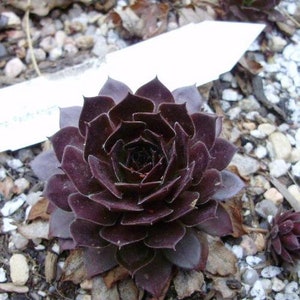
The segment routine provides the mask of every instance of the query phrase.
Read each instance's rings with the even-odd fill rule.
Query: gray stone
[[[242,281],[246,284],[250,284],[248,285],[253,286],[254,283],[259,279],[259,275],[258,275],[257,271],[251,268],[247,268],[243,274],[242,277]]]
[[[257,172],[260,166],[259,162],[255,159],[254,158],[239,154],[238,152],[237,154],[235,154],[230,164],[236,166],[241,176],[247,176],[256,172]]]
[[[16,57],[14,58],[13,58],[6,63],[4,70],[5,76],[7,76],[9,78],[15,78],[21,74],[26,68],[26,67],[23,63],[20,58]]]
[[[1,43],[0,44],[0,59],[6,57],[7,55],[7,51],[5,46]]]

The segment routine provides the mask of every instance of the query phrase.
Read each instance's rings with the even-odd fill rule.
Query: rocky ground
[[[281,206],[300,211],[300,23],[300,4],[296,1],[282,0],[276,10],[282,14],[279,19],[267,20],[268,27],[252,45],[249,50],[232,71],[222,75],[218,80],[198,89],[206,95],[209,109],[224,116],[224,136],[237,145],[239,149],[230,166],[246,183],[245,191],[241,196],[241,209],[243,220],[248,229],[240,238],[225,239],[221,257],[231,261],[227,270],[221,269],[221,265],[210,265],[208,273],[188,290],[186,284],[174,283],[166,297],[170,299],[181,299],[188,296],[192,299],[256,299],[295,300],[300,299],[300,264],[293,266],[278,266],[265,254],[266,228]],[[130,5],[125,1],[101,1],[101,4],[72,3],[64,9],[59,5],[41,13],[32,6],[30,15],[27,7],[9,6],[9,1],[4,1],[4,5],[0,6],[0,88],[38,76],[42,73],[54,72],[93,57],[102,57],[106,54],[155,35],[178,27],[190,22],[208,19],[232,19],[239,17],[224,13],[215,1],[172,1],[159,3],[153,2],[151,8],[155,16],[159,15],[161,19],[146,17],[145,2],[138,1],[139,5]],[[47,142],[13,152],[0,152],[0,205],[1,209],[0,262],[0,299],[66,299],[89,300],[94,292],[90,281],[78,282],[78,267],[68,261],[65,255],[60,255],[57,243],[48,239],[48,216],[45,212],[46,200],[42,198],[43,182],[38,182],[30,168],[30,162],[43,149],[49,146]],[[196,4],[191,9],[190,2]],[[33,47],[34,57],[30,52]],[[195,281],[195,274],[190,277]]]

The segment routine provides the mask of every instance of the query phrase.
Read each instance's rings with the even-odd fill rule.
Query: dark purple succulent
[[[276,215],[273,220],[272,225],[268,239],[268,249],[271,253],[276,263],[282,262],[286,262],[292,264],[300,259],[300,212],[295,212],[290,210]]]
[[[44,193],[51,203],[50,235],[58,238],[63,249],[83,248],[85,266],[89,277],[101,274],[119,265],[125,267],[133,277],[137,285],[158,297],[170,281],[176,267],[188,270],[205,270],[208,248],[205,233],[216,236],[224,236],[232,233],[231,219],[222,202],[239,192],[243,186],[242,182],[235,174],[225,170],[237,148],[220,136],[222,119],[216,115],[200,112],[201,97],[195,86],[184,87],[171,92],[157,78],[140,87],[134,94],[125,84],[109,78],[97,97],[84,98],[83,108],[76,107],[61,110],[61,129],[51,137],[54,151],[41,154],[32,164],[33,169],[40,178],[47,179]]]

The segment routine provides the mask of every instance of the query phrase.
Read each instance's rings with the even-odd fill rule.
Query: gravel
[[[225,118],[224,130],[226,138],[235,142],[239,149],[231,164],[248,185],[242,198],[244,223],[249,226],[265,228],[281,206],[291,208],[288,197],[292,197],[300,205],[300,72],[300,28],[296,29],[291,36],[283,35],[281,31],[273,27],[265,36],[263,40],[257,39],[250,48],[251,53],[262,67],[258,74],[263,83],[262,90],[267,102],[257,93],[259,89],[247,94],[243,93],[238,80],[246,80],[237,76],[235,70],[221,75],[218,83],[221,88],[221,98],[216,107],[214,102],[207,102],[212,110],[218,108]],[[42,147],[47,147],[47,143],[12,152],[0,153],[0,180],[1,236],[0,299],[22,299],[18,296],[26,292],[30,299],[62,299],[61,297],[80,300],[91,300],[91,285],[85,283],[80,286],[69,283],[46,282],[43,278],[45,257],[48,252],[57,253],[57,243],[43,238],[47,232],[47,226],[44,220],[32,227],[28,227],[28,215],[34,204],[42,200],[42,183],[37,181],[29,166],[30,161],[41,151]],[[35,57],[42,72],[52,72],[90,57],[104,57],[107,53],[126,47],[136,41],[128,40],[122,37],[112,24],[105,22],[105,14],[76,4],[65,10],[54,9],[49,16],[31,19],[31,30]],[[300,291],[299,284],[300,264],[296,265],[293,270],[276,266],[265,254],[265,237],[262,233],[244,234],[241,239],[231,240],[225,244],[237,257],[242,286],[238,299],[253,299],[298,300]],[[25,33],[22,28],[22,16],[13,11],[0,12],[0,28],[7,30],[7,41],[0,40],[0,88],[35,76]],[[279,6],[299,21],[300,4],[291,0],[283,0]],[[61,274],[64,261],[63,256],[57,264],[57,277]],[[278,179],[284,186],[283,190],[271,180],[270,176]],[[120,1],[119,7],[126,4]]]

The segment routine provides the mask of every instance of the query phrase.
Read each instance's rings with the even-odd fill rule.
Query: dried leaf
[[[242,206],[242,202],[239,197],[235,197],[223,203],[223,205],[229,214],[232,224],[233,228],[233,232],[232,236],[236,238],[240,237],[246,233],[243,226]]]
[[[122,280],[129,276],[129,272],[124,267],[120,266],[117,267],[109,271],[103,278],[104,281],[107,287],[110,288],[117,282]]]
[[[38,239],[36,238],[48,239],[49,237],[49,222],[38,220],[28,224],[24,224],[18,225],[18,230],[21,235],[28,239]]]
[[[83,258],[82,250],[81,249],[77,249],[70,252],[70,254],[67,258],[64,265],[63,273],[62,277],[62,281],[71,281],[75,284],[78,284],[85,280],[87,277],[86,269],[84,265]]]
[[[217,291],[222,295],[222,299],[234,299],[237,294],[237,291],[232,289],[228,287],[227,282],[228,279],[227,278],[217,277],[213,277],[213,289]]]
[[[255,75],[259,74],[263,69],[263,66],[259,63],[253,59],[249,57],[246,55],[244,55],[239,61],[240,64],[247,70],[252,74]]]
[[[47,212],[48,203],[49,203],[47,199],[45,198],[43,198],[34,205],[32,207],[29,213],[27,220],[32,221],[38,219],[48,221],[50,216],[49,215]]]
[[[181,26],[186,25],[192,23],[198,23],[207,20],[214,20],[214,17],[204,9],[197,7],[187,6],[189,7],[184,7],[178,10],[179,20],[179,25]]]
[[[204,283],[204,277],[202,273],[203,272],[191,271],[187,272],[181,271],[180,270],[173,280],[178,299],[183,299],[183,298],[191,296],[194,292],[199,291],[201,291],[201,288]]]
[[[56,278],[57,264],[58,257],[57,254],[52,252],[48,251],[45,260],[45,274],[46,282],[50,283],[51,282]]]
[[[226,248],[220,239],[209,237],[209,252],[208,259],[206,267],[206,270],[210,273],[214,275],[226,276],[235,274],[237,271],[237,259],[235,255],[229,250]]]
[[[0,193],[3,194],[4,198],[6,199],[10,199],[13,194],[14,183],[11,177],[7,177],[1,182],[0,183]]]

